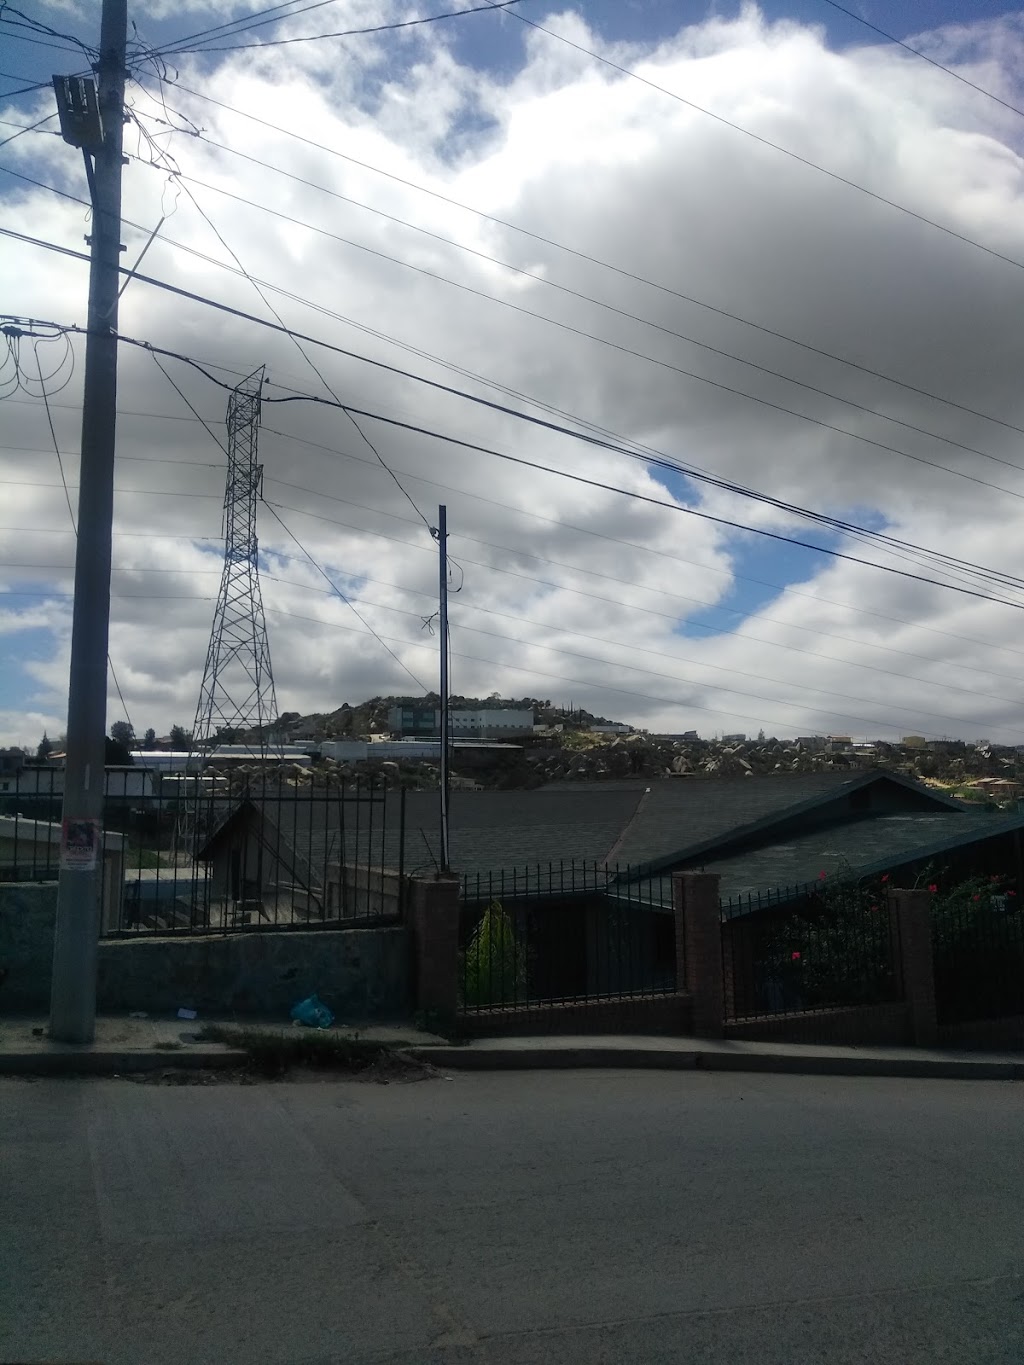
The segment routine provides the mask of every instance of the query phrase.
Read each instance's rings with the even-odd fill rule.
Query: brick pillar
[[[416,1008],[425,1013],[434,1013],[444,1020],[454,1020],[457,1007],[459,905],[459,879],[454,873],[410,878],[409,921],[413,938],[413,977]]]
[[[920,1046],[932,1046],[937,1040],[937,1031],[931,917],[931,893],[919,890],[907,891],[895,890],[890,893],[889,904],[897,925],[901,950],[904,997],[908,1004],[911,1042]]]
[[[722,1037],[724,1030],[722,943],[718,875],[695,872],[677,872],[672,875],[676,931],[677,983],[692,996],[693,1033],[702,1037]]]

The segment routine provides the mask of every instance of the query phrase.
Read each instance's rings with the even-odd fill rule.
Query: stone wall
[[[57,893],[57,883],[20,883],[0,883],[0,969],[6,969],[6,977],[0,985],[0,1011],[7,1013],[48,1011],[52,965]]]
[[[97,1008],[104,1013],[138,1010],[161,1014],[185,1005],[205,1015],[251,1014],[284,1016],[296,1001],[315,991],[343,1023],[408,1016],[413,1007],[410,934],[403,925],[342,930],[260,932],[194,937],[145,937],[100,941],[98,956]],[[56,895],[54,884],[1,884],[0,889],[0,964],[9,973],[0,988],[0,1011],[7,1013],[48,1011]]]

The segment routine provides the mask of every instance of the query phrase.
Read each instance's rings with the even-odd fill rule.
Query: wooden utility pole
[[[93,201],[93,214],[82,423],[79,501],[61,852],[51,995],[50,1036],[63,1042],[90,1043],[95,1031],[97,947],[103,862],[106,704],[117,375],[117,344],[127,0],[103,0],[95,102],[91,83],[55,77],[64,139],[83,148]],[[83,113],[93,117],[93,131],[82,134],[76,122]],[[68,108],[67,92],[88,94]]]

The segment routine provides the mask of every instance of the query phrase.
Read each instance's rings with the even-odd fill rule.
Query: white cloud
[[[1019,271],[771,150],[539,33],[529,34],[526,65],[507,84],[457,65],[438,26],[393,48],[382,42],[286,47],[227,59],[216,75],[217,98],[538,234],[528,237],[171,89],[167,95],[216,141],[695,340],[683,341],[552,289],[181,134],[161,139],[188,175],[658,361],[639,359],[193,185],[199,203],[251,272],[342,316],[722,477],[843,517],[884,519],[892,535],[1018,574],[1017,498],[970,481],[977,477],[1024,495],[1021,473],[958,447],[969,446],[1017,466],[1019,433],[966,412],[970,408],[1024,427],[1016,354]],[[714,524],[368,422],[364,428],[430,521],[443,499],[466,586],[453,600],[456,691],[557,697],[659,729],[916,732],[1018,739],[1016,612],[850,564],[823,560],[817,573],[760,554],[751,577],[793,586],[748,616],[715,616],[736,632],[708,637],[679,627],[703,605],[744,603],[747,539]],[[655,82],[1000,252],[1024,261],[1019,125],[1008,112],[907,54],[877,48],[829,53],[817,29],[767,22],[753,9],[691,27],[658,49],[608,49]],[[123,347],[111,654],[137,728],[192,720],[218,576],[208,540],[220,531],[221,454],[146,355]],[[417,678],[434,683],[434,642],[420,628],[437,581],[433,546],[417,515],[342,414],[296,404],[266,405],[261,443],[268,499]],[[414,685],[263,512],[260,544],[278,558],[263,584],[281,709],[322,709]],[[510,420],[315,347],[308,349],[331,386],[352,404],[667,501],[673,497],[644,465]],[[244,374],[265,362],[274,383],[323,393],[319,380],[287,339],[132,283],[123,298],[121,330]],[[51,487],[10,486],[0,556],[16,563],[71,565],[67,513],[40,403],[6,404],[4,477]],[[267,309],[247,282],[168,245],[175,240],[224,261],[225,250],[184,193],[145,260],[150,273],[265,317]],[[84,266],[8,243],[0,268],[5,311],[83,322]],[[494,398],[496,391],[277,293],[269,297],[289,325],[373,357]],[[1024,43],[1018,22],[938,34],[933,49],[1008,96]],[[3,219],[79,250],[85,225],[81,208],[6,181]],[[58,718],[66,681],[67,602],[30,605],[12,610],[53,629],[53,658],[31,673]],[[804,537],[803,522],[728,494],[700,488],[688,496],[704,511]],[[152,225],[172,200],[160,172],[132,163],[125,174],[125,218]],[[84,191],[70,152],[57,138],[12,143],[26,172]],[[679,295],[700,299],[962,405],[955,409],[699,307]],[[680,374],[667,364],[972,476],[955,477]],[[53,408],[69,479],[75,480],[80,368]],[[226,393],[171,361],[175,380],[220,434]],[[70,570],[3,568],[3,584],[69,590]],[[835,394],[827,398],[701,349],[701,341]],[[669,294],[544,244],[540,236],[677,291]],[[589,47],[601,45],[576,15],[544,20]],[[839,548],[918,571],[916,564],[846,541]],[[159,105],[135,90],[138,114],[165,116]],[[209,89],[209,80],[183,67],[182,82]],[[849,408],[845,399],[932,434]],[[145,239],[126,227],[129,260]],[[25,737],[16,716],[3,733]]]

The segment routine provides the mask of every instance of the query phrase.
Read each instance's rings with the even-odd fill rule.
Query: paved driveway
[[[121,1081],[0,1081],[0,1146],[4,1229],[0,1244],[0,1361],[338,1363],[709,1362],[713,1365],[1020,1364],[1024,1354],[1024,1086],[990,1083],[594,1071],[463,1075],[418,1084],[324,1083],[169,1088]]]

